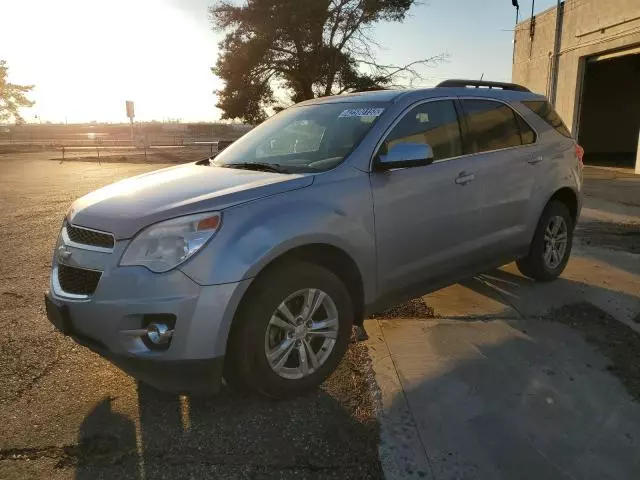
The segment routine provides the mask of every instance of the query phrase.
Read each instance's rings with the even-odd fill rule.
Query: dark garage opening
[[[586,61],[578,135],[578,140],[585,150],[585,163],[590,164],[634,168],[640,128],[640,54],[631,54],[607,59]]]

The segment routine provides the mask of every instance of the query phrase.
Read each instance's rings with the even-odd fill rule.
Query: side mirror
[[[393,146],[387,154],[379,154],[377,162],[378,169],[386,170],[396,168],[402,168],[429,165],[434,161],[434,155],[431,146],[427,144],[415,143],[400,143]]]

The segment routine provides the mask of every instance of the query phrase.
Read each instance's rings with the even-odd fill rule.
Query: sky
[[[0,31],[0,58],[8,61],[10,82],[36,85],[30,97],[37,105],[23,112],[26,121],[79,122],[97,121],[126,122],[125,100],[135,101],[136,120],[216,121],[220,118],[214,91],[223,85],[210,71],[217,58],[217,45],[223,36],[211,29],[207,9],[215,0],[0,0],[0,15],[3,19]],[[372,29],[372,35],[380,46],[377,53],[380,63],[401,64],[446,53],[449,60],[434,67],[421,69],[424,79],[418,86],[431,86],[446,78],[481,78],[500,81],[510,81],[515,11],[510,0],[422,0],[420,5],[414,6],[404,23],[379,24]],[[520,0],[521,20],[529,16],[532,0]],[[536,13],[556,4],[556,0],[535,0]]]

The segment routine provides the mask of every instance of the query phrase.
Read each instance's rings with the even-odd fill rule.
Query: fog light
[[[168,326],[164,323],[160,323],[152,322],[147,327],[147,339],[155,345],[164,345],[168,344],[173,334],[173,330],[170,330]]]

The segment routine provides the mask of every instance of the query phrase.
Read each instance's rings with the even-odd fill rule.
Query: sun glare
[[[124,102],[129,99],[135,101],[137,120],[163,119],[180,117],[184,120],[213,120],[219,117],[213,92],[219,85],[209,69],[215,62],[217,40],[213,32],[199,24],[179,8],[179,2],[166,0],[113,0],[101,2],[91,0],[31,1],[3,0],[2,10],[9,10],[8,18],[17,18],[16,22],[6,23],[0,31],[0,44],[7,47],[3,53],[11,68],[12,81],[36,84],[33,96],[36,106],[25,113],[27,120],[41,119],[55,121],[126,121]],[[208,15],[204,6],[202,13],[204,23]]]

